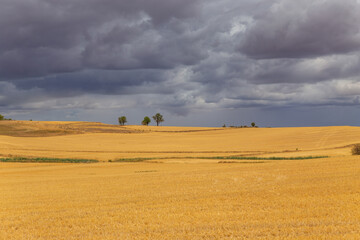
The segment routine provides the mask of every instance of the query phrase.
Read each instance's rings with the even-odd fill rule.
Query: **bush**
[[[352,151],[352,155],[360,155],[360,144],[355,144],[352,148],[351,153]]]

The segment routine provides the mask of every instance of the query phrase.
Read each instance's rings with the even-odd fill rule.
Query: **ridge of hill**
[[[3,157],[15,156],[26,157],[84,158],[104,161],[125,158],[180,158],[237,156],[272,157],[332,156],[350,156],[350,149],[353,144],[360,143],[360,127],[312,127],[290,128],[225,128],[142,126],[121,126],[90,122],[53,122],[19,121],[0,121],[0,152]]]
[[[121,126],[113,125],[106,124],[98,122],[72,122],[50,121],[18,121],[13,120],[11,121],[0,121],[0,135],[4,135],[16,137],[43,137],[56,136],[69,135],[89,133],[130,133],[139,132],[138,130],[134,130],[126,128]]]
[[[0,121],[0,135],[3,135],[17,137],[44,137],[57,136],[81,134],[92,133],[132,133],[155,132],[195,132],[219,130],[224,130],[221,128],[190,127],[168,127],[142,126],[132,125],[123,126],[108,124],[97,122],[88,122],[82,121],[78,122],[72,121],[26,121],[12,120],[10,121]]]

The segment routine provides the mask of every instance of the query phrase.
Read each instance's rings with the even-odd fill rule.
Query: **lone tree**
[[[125,124],[127,121],[126,116],[122,116],[118,118],[118,121],[120,125],[125,125]]]
[[[145,116],[143,122],[142,120],[142,125],[144,125],[148,126],[148,125],[151,121],[149,117],[147,116]]]
[[[251,125],[252,127],[256,127],[256,126],[255,122],[252,122]]]
[[[159,113],[158,113],[152,117],[156,122],[157,124],[158,127],[160,123],[164,121],[163,116]]]

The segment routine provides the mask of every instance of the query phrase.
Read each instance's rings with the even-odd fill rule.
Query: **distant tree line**
[[[250,127],[254,128],[258,128],[258,126],[254,123],[256,122],[252,122],[251,125],[251,126],[244,125],[236,126],[228,126],[231,128],[250,128]],[[227,127],[225,124],[221,127],[225,127],[223,128]]]
[[[6,118],[2,115],[0,113],[0,121],[7,120],[13,120],[10,118]]]
[[[152,117],[153,119],[156,123],[158,127],[160,123],[165,121],[163,117],[160,113],[157,113],[153,116]],[[123,126],[124,126],[126,122],[127,124],[127,120],[126,116],[122,116],[118,118],[118,120],[119,124]],[[141,123],[141,124],[147,126],[151,123],[151,119],[147,116],[146,115]]]

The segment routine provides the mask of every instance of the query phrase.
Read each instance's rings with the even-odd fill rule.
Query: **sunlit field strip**
[[[0,158],[0,162],[12,162],[31,163],[94,163],[98,162],[98,160],[86,159],[82,159],[58,158],[28,158],[20,157],[16,157],[14,158]]]

